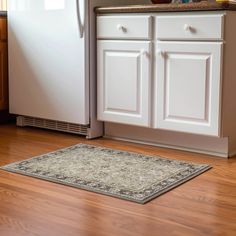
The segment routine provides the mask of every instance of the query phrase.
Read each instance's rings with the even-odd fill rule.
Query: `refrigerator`
[[[146,0],[36,0],[8,0],[8,45],[9,67],[9,106],[10,114],[17,114],[17,125],[22,126],[32,126],[84,135],[88,138],[95,138],[103,135],[103,124],[96,119],[96,36],[94,7],[97,6],[135,4],[150,2]]]

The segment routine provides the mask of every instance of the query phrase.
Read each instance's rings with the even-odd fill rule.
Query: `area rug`
[[[187,181],[209,169],[210,165],[200,164],[196,164],[183,161],[169,159],[156,156],[152,156],[111,149],[102,147],[84,144],[79,144],[74,146],[59,150],[22,161],[14,163],[1,167],[2,170],[8,171],[38,178],[70,186],[132,201],[143,204],[160,195]]]

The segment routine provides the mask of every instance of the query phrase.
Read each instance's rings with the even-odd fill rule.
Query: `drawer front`
[[[100,39],[107,39],[105,38],[114,39],[151,39],[151,21],[152,17],[150,16],[98,16],[97,19],[97,37]]]
[[[224,13],[220,14],[202,15],[197,15],[165,16],[156,16],[156,38],[160,40],[187,40],[223,40],[223,27]]]

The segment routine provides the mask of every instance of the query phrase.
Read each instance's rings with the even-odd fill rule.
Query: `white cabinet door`
[[[154,103],[155,109],[154,127],[162,129],[207,135],[220,136],[220,99],[221,71],[222,43],[212,42],[158,42],[157,45],[155,86],[155,99]]]
[[[151,44],[150,42],[128,41],[120,41],[110,40],[108,41],[98,40],[98,56],[97,60],[98,82],[98,120],[113,122],[143,126],[150,126],[150,117],[149,113],[150,109],[150,78]]]

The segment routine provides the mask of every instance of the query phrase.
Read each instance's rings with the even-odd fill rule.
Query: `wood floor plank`
[[[106,139],[96,139],[91,141],[79,136],[31,128],[18,128],[13,125],[0,125],[0,166],[35,156],[79,143],[86,143],[124,150],[188,161],[211,164],[213,168],[209,171],[180,186],[144,205],[139,204],[62,185],[4,171],[0,171],[0,236],[106,236],[186,236],[236,236],[236,158],[225,159],[199,154],[179,151]]]

